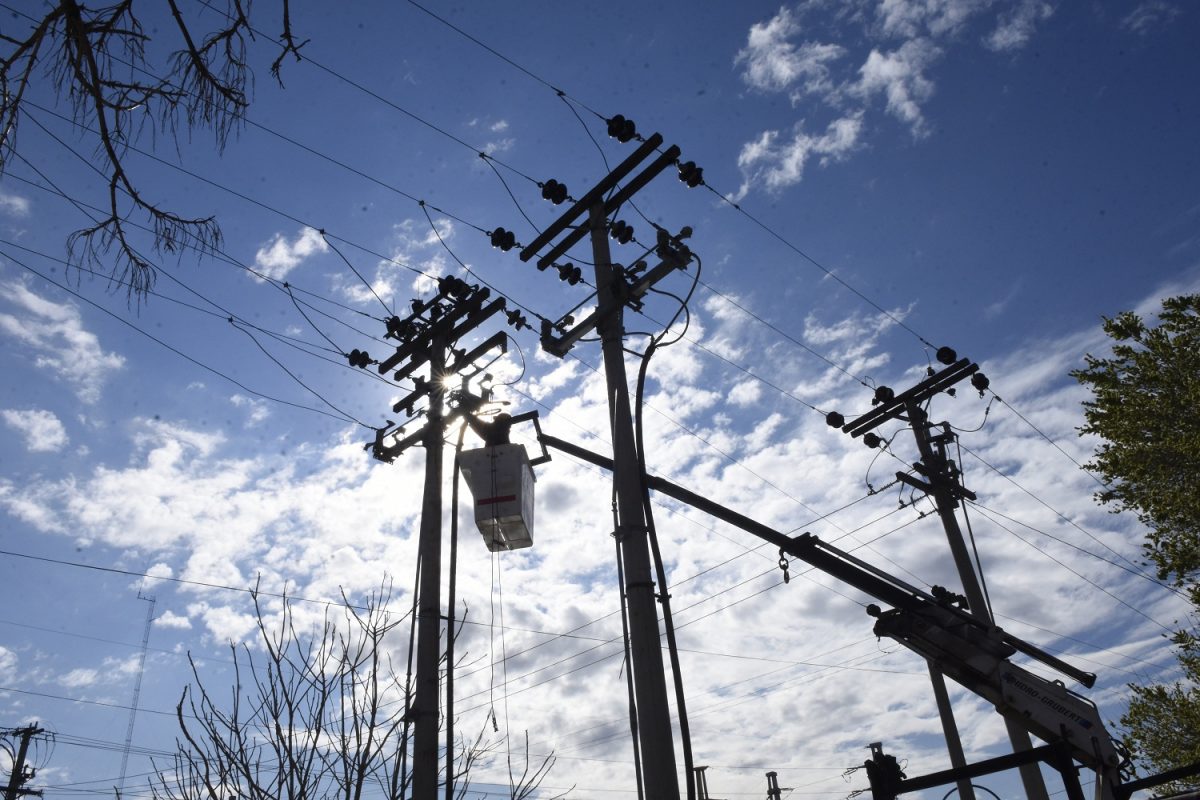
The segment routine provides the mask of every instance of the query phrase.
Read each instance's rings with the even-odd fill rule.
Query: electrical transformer
[[[524,446],[517,444],[502,444],[461,452],[459,456],[460,469],[474,498],[476,524],[488,549],[493,552],[530,547],[533,543],[534,511],[534,475]]]

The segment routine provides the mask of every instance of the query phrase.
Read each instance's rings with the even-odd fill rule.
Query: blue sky
[[[675,231],[687,224],[704,267],[686,338],[651,361],[647,425],[649,469],[784,530],[807,529],[914,583],[953,583],[953,568],[937,523],[897,504],[896,489],[867,497],[900,466],[829,429],[812,407],[852,414],[870,408],[870,383],[905,386],[920,378],[933,346],[949,345],[982,364],[1003,403],[964,390],[934,410],[963,429],[963,471],[980,504],[971,514],[999,624],[1100,674],[1093,697],[1108,720],[1123,712],[1127,682],[1174,676],[1161,634],[1185,611],[1178,598],[1132,573],[1141,533],[1135,521],[1095,507],[1095,482],[1078,468],[1093,444],[1075,437],[1083,395],[1066,374],[1104,346],[1100,318],[1200,287],[1197,12],[1193,4],[1155,0],[1074,4],[1024,0],[859,0],[845,3],[429,4],[427,8],[521,65],[523,72],[409,3],[292,9],[306,60],[284,64],[282,88],[267,73],[276,49],[263,35],[249,49],[256,85],[246,127],[220,151],[202,129],[173,142],[146,126],[126,162],[148,198],[184,215],[217,217],[223,257],[164,256],[154,296],[135,304],[105,276],[63,269],[66,236],[89,223],[49,182],[85,206],[104,204],[105,184],[85,163],[94,147],[40,75],[0,185],[0,484],[6,601],[0,627],[0,726],[37,718],[64,736],[122,742],[145,613],[138,589],[158,597],[134,745],[167,748],[175,733],[169,712],[189,678],[183,652],[197,653],[213,686],[229,679],[223,643],[249,634],[246,594],[160,579],[289,590],[313,599],[363,595],[391,575],[398,608],[408,603],[420,491],[420,453],[383,466],[361,451],[396,399],[396,390],[344,365],[333,349],[387,355],[378,316],[430,291],[428,275],[472,273],[521,306],[555,319],[587,296],[490,245],[484,232],[502,225],[526,242],[559,213],[526,177],[562,180],[577,197],[632,149],[606,136],[599,115],[625,114],[702,166],[709,188],[688,189],[668,172],[639,194],[627,220],[647,236],[646,217]],[[679,621],[698,758],[716,797],[760,796],[768,768],[800,793],[836,799],[866,782],[841,776],[879,739],[920,774],[947,766],[922,663],[873,637],[858,596],[815,574],[781,587],[773,556],[748,537],[665,500],[659,522]],[[549,643],[509,664],[508,729],[561,759],[547,786],[579,786],[573,797],[634,797],[616,646],[578,657],[592,642],[547,636],[598,619],[585,633],[603,640],[619,633],[604,476],[559,455],[539,469],[536,547],[502,557],[507,649]],[[522,331],[495,370],[514,412],[539,408],[547,431],[600,451],[608,446],[598,346],[584,342],[564,361],[539,353],[535,333]],[[51,798],[110,787],[119,771],[119,752],[63,743],[40,776]],[[1002,752],[1003,728],[979,700],[955,693],[965,745],[973,758]],[[459,589],[473,610],[490,607],[492,561],[467,528]],[[628,328],[651,331],[675,310],[671,300],[656,297]],[[495,652],[499,632],[482,624],[464,633],[468,650]],[[149,17],[154,50],[170,47],[168,19]],[[159,581],[32,559],[28,556],[156,575]],[[482,672],[462,680],[460,696],[489,690]],[[255,24],[274,32],[273,4],[260,2]],[[903,430],[892,447],[900,461],[916,459]],[[197,25],[213,25],[213,12],[189,4]],[[148,756],[134,753],[129,774],[149,771]],[[5,34],[27,24],[5,7]],[[484,706],[465,711],[464,729],[488,714]],[[280,283],[293,284],[314,329]],[[495,761],[476,780],[503,780]]]

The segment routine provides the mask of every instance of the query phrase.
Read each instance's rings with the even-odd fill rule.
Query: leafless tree
[[[347,602],[342,611],[332,610],[310,631],[298,622],[290,600],[271,614],[254,594],[258,643],[233,645],[234,681],[227,695],[206,685],[198,664],[192,660],[193,684],[185,689],[176,708],[181,733],[170,768],[160,768],[150,785],[154,800],[361,800],[365,796],[399,800],[408,797],[411,778],[409,709],[412,701],[413,677],[405,666],[393,663],[393,652],[406,661],[406,650],[396,630],[407,617],[387,611],[388,591],[379,591],[358,608]],[[448,797],[464,798],[474,767],[498,754],[499,742],[489,738],[486,724],[474,738],[460,738]],[[510,782],[513,800],[531,798],[553,764],[553,756],[546,756],[531,770],[527,741],[524,774]]]
[[[226,0],[222,25],[202,32],[182,14],[176,0],[166,0],[172,19],[173,44],[152,43],[134,9],[133,0],[121,0],[103,7],[85,6],[75,0],[56,0],[40,17],[17,11],[0,34],[0,176],[17,157],[17,133],[24,117],[40,128],[28,91],[37,79],[49,79],[57,97],[68,100],[76,126],[96,143],[92,163],[107,178],[107,216],[72,235],[67,243],[72,262],[102,265],[104,256],[112,255],[111,275],[130,286],[130,293],[139,298],[154,285],[155,267],[136,247],[129,228],[143,219],[153,229],[153,246],[159,253],[176,253],[185,246],[205,253],[221,245],[221,232],[213,217],[187,217],[166,209],[143,195],[123,159],[149,118],[159,131],[177,140],[180,133],[202,127],[213,131],[219,149],[239,130],[248,104],[252,75],[247,60],[247,42],[255,37],[249,16],[250,0]],[[280,0],[283,31],[279,38],[280,50],[270,68],[277,81],[286,56],[299,59],[304,42],[296,42],[291,29],[289,0]],[[162,62],[147,54],[151,52],[171,52]]]

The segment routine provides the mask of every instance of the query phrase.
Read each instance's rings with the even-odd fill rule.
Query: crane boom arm
[[[1091,688],[1097,676],[1069,665],[1046,651],[1012,635],[817,538],[810,533],[789,536],[660,477],[646,475],[647,487],[697,508],[779,547],[782,551],[892,607],[886,611],[873,606],[867,610],[878,618],[875,633],[892,639],[936,664],[949,677],[996,706],[998,711],[1046,741],[1068,743],[1076,759],[1106,776],[1106,782],[1114,781],[1120,758],[1094,704],[1055,681],[1050,681],[1013,664],[1008,657],[1019,651]],[[612,460],[542,432],[540,443],[611,471]]]

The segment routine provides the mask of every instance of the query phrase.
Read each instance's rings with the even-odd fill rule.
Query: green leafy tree
[[[1104,321],[1103,329],[1114,342],[1109,357],[1085,356],[1085,368],[1071,374],[1092,390],[1093,399],[1084,403],[1086,424],[1080,428],[1081,434],[1095,434],[1102,439],[1089,466],[1107,485],[1096,497],[1115,512],[1133,511],[1148,530],[1143,551],[1161,579],[1186,590],[1195,609],[1193,620],[1200,612],[1200,327],[1200,294],[1165,299],[1156,325],[1149,325],[1132,311]],[[1121,723],[1127,732],[1126,742],[1139,760],[1157,771],[1200,761],[1200,640],[1194,627],[1176,632],[1172,638],[1182,669],[1182,679],[1170,685],[1130,686],[1133,696]],[[1186,784],[1194,787],[1200,779],[1192,778]]]

